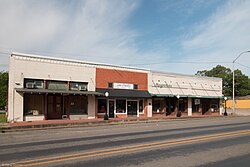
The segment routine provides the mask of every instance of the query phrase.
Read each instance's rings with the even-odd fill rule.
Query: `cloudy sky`
[[[244,0],[144,0],[77,0],[73,1],[63,0],[0,0],[0,70],[8,70],[8,58],[11,52],[19,52],[43,55],[114,64],[127,65],[163,71],[188,74],[195,74],[197,70],[210,69],[219,63],[232,69],[232,61],[242,52],[250,49],[250,0]],[[250,77],[250,53],[245,53],[237,61],[236,67],[242,70],[246,74]]]

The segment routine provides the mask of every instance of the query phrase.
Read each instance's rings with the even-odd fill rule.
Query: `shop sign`
[[[151,87],[165,88],[169,88],[173,86],[172,85],[166,84],[162,84],[157,83]]]
[[[134,84],[133,86],[133,84],[123,83],[113,83],[113,88],[118,89],[133,89]]]
[[[194,101],[195,105],[199,105],[200,103],[200,99],[194,99]]]

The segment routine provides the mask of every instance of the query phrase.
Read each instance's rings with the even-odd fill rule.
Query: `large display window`
[[[117,99],[116,102],[116,113],[126,113],[126,100],[124,99]]]
[[[98,99],[98,113],[106,113],[107,111],[107,100],[105,99]]]
[[[165,111],[165,107],[166,107],[165,103],[165,99],[163,98],[156,98],[152,100],[153,108],[153,113],[164,113]]]
[[[40,116],[44,114],[44,95],[34,94],[25,94],[24,97],[24,115],[27,116],[37,116],[41,115]]]
[[[87,107],[87,96],[76,95],[74,96],[70,96],[70,114],[88,114]]]

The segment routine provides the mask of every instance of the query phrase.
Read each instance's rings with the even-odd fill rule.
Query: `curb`
[[[160,118],[144,118],[146,119],[141,118],[133,119],[109,120],[90,121],[88,122],[73,122],[54,124],[56,123],[46,124],[29,125],[21,126],[11,126],[11,124],[7,123],[5,123],[3,127],[0,123],[0,133],[13,132],[29,131],[36,130],[56,129],[65,128],[84,127],[104,126],[115,125],[131,124],[148,123],[160,122],[173,121],[186,121],[192,119],[205,119],[203,118],[209,119],[220,118],[224,118],[241,117],[239,116],[229,116],[225,117],[221,116],[209,116],[203,117],[205,116],[201,117],[188,117]]]

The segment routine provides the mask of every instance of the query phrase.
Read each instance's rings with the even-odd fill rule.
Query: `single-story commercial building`
[[[152,95],[152,99],[153,109],[152,108],[153,115],[163,115],[170,116],[175,115],[180,112],[184,115],[188,116],[197,115],[217,115],[222,114],[222,108],[221,102],[223,96],[222,93],[222,78],[202,77],[193,75],[173,74],[175,73],[156,72],[152,71],[149,75],[149,91]]]
[[[104,117],[105,112],[111,117],[147,117],[175,115],[179,111],[184,115],[190,116],[198,114],[221,114],[222,79],[218,78],[214,78],[185,75],[151,71],[147,69],[129,67],[114,65],[58,58],[19,53],[12,53],[10,57],[9,70],[8,111],[8,122],[59,119],[87,119]]]

